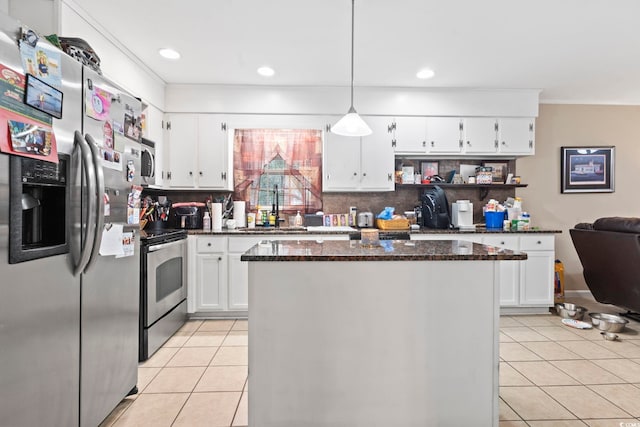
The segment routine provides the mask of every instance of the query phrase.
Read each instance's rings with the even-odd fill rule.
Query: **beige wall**
[[[575,290],[587,289],[582,276],[582,269],[569,235],[569,229],[579,222],[591,222],[600,217],[609,216],[640,216],[640,200],[637,183],[640,163],[640,106],[568,105],[542,104],[536,122],[536,141],[535,156],[517,160],[517,172],[528,186],[517,190],[517,195],[523,198],[524,208],[531,213],[533,224],[545,228],[562,230],[562,234],[557,235],[556,246],[556,257],[564,262],[566,289]],[[560,189],[560,146],[590,146],[607,145],[615,146],[615,193],[561,194]]]

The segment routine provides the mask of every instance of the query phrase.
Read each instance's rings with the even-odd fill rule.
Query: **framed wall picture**
[[[492,167],[492,183],[505,183],[508,171],[508,162],[503,162],[492,161],[488,162],[483,162],[483,167]]]
[[[614,162],[615,146],[604,146],[602,147],[561,147],[561,193],[567,193],[614,192]]]
[[[437,161],[424,161],[422,162],[421,163],[421,168],[422,178],[431,177],[437,175],[439,175],[439,165]]]

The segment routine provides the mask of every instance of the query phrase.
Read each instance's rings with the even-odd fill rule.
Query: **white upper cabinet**
[[[225,119],[217,115],[201,115],[199,118],[198,129],[198,157],[197,182],[199,187],[232,190],[233,186],[232,161],[232,146],[230,141],[228,141],[227,126]]]
[[[462,150],[462,122],[460,118],[442,117],[426,117],[426,142],[428,153],[453,154],[460,154]]]
[[[347,137],[334,134],[327,130],[324,135],[323,156],[323,191],[391,191],[395,190],[394,179],[394,151],[387,131],[388,119],[381,117],[362,117],[373,130],[373,134],[365,137]],[[332,124],[340,118],[333,118]]]
[[[430,155],[437,156],[452,155],[458,157],[482,155],[507,156],[530,155],[534,154],[534,118],[500,118],[478,117],[394,117],[389,123],[386,130],[381,132],[390,138],[396,155]]]
[[[226,117],[221,115],[199,114],[174,114],[167,117],[167,128],[165,141],[168,145],[168,172],[165,176],[165,185],[175,188],[194,188],[228,190],[233,190],[233,182],[231,154],[232,154],[227,130]]]
[[[495,153],[497,150],[497,123],[496,119],[490,118],[464,118],[462,131],[463,137],[463,151],[466,153]]]
[[[427,117],[395,117],[390,123],[387,130],[391,138],[395,153],[400,154],[422,154],[428,151],[426,142],[427,134]]]
[[[516,155],[514,154],[529,155],[535,154],[535,118],[502,118],[498,120],[498,132],[499,152],[503,154]]]
[[[167,116],[166,125],[166,135],[164,140],[168,147],[167,169],[167,173],[164,178],[165,183],[172,187],[195,187],[195,172],[197,168],[198,124],[198,119],[196,114],[192,115],[175,115]]]
[[[395,170],[394,151],[393,147],[385,134],[385,129],[388,129],[388,119],[383,117],[376,117],[370,116],[364,118],[372,129],[372,134],[361,138],[361,169],[362,177],[360,189],[372,191],[394,191],[395,187],[394,170]]]

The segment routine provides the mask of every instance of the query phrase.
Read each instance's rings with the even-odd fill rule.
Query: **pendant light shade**
[[[356,111],[353,105],[354,79],[354,10],[355,0],[352,0],[352,12],[351,35],[351,90],[350,107],[346,115],[339,120],[336,124],[331,127],[331,131],[336,134],[346,136],[365,136],[372,133],[371,129]]]

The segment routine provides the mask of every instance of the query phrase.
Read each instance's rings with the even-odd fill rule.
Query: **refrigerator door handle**
[[[89,217],[93,211],[95,216],[93,220],[95,225],[90,257],[83,271],[87,271],[99,255],[99,253],[104,225],[104,175],[101,163],[101,158],[99,150],[95,141],[91,135],[86,134],[85,137],[91,152],[92,156],[93,171],[95,180],[95,191],[90,193],[90,199],[94,198],[94,208],[89,211]]]
[[[95,198],[90,195],[96,194],[93,165],[92,154],[90,148],[84,140],[80,132],[75,130],[74,139],[74,150],[80,149],[81,168],[83,172],[87,187],[87,192],[89,196],[88,201],[88,218],[86,226],[84,228],[84,233],[82,237],[80,254],[78,259],[74,266],[74,275],[81,273],[85,268],[91,256],[92,245],[88,238],[96,232],[89,229],[94,225],[91,213],[95,211]]]

